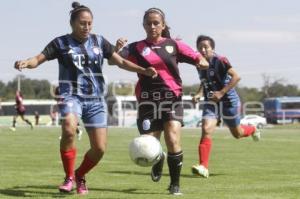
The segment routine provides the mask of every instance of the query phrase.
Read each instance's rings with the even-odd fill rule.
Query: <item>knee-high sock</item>
[[[60,150],[61,158],[63,165],[66,176],[66,178],[73,178],[74,176],[74,170],[76,155],[76,148],[73,148],[73,149],[66,151]]]
[[[183,157],[183,153],[182,151],[175,153],[172,153],[168,152],[167,163],[168,161],[169,171],[171,182],[170,184],[174,185],[178,185],[179,187],[179,182],[182,165]]]
[[[256,131],[256,127],[255,126],[247,125],[241,125],[241,129],[242,127],[244,134],[243,132],[243,137],[247,137],[251,135]]]
[[[76,176],[80,178],[84,177],[86,173],[88,173],[93,167],[97,165],[98,162],[95,162],[91,160],[92,159],[88,157],[87,152],[84,157],[84,159],[78,169],[76,169]]]
[[[208,168],[208,166],[210,154],[212,144],[212,140],[209,138],[205,137],[203,138],[202,138],[198,146],[199,163],[207,168]]]
[[[32,123],[27,119],[25,119],[25,122],[31,126],[32,126]]]
[[[16,123],[16,119],[13,119],[13,122],[12,127],[14,127],[15,129]]]

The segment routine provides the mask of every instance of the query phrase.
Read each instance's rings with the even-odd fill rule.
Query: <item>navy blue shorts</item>
[[[240,123],[241,114],[241,110],[240,103],[230,104],[230,105],[221,102],[217,103],[210,101],[207,102],[206,101],[203,107],[203,119],[215,119],[219,120],[221,117],[228,127],[235,127],[239,125]]]

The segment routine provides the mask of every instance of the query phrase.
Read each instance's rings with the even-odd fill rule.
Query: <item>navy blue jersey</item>
[[[199,77],[204,90],[204,97],[207,102],[209,100],[208,97],[209,92],[214,91],[219,91],[223,88],[230,82],[231,78],[232,77],[228,74],[228,70],[232,67],[227,58],[225,57],[219,56],[215,54],[211,60],[209,62],[209,68],[206,70],[198,70]],[[239,96],[238,96],[236,91],[232,88],[225,94],[221,100],[223,102],[231,104],[239,101]]]
[[[56,38],[49,43],[42,52],[46,57],[47,60],[58,59],[59,67],[59,84],[60,94],[62,97],[70,95],[76,95],[88,97],[99,97],[103,96],[105,82],[102,71],[103,60],[104,58],[109,59],[113,53],[113,46],[103,37],[99,35],[91,34],[89,36],[84,42],[80,42],[73,38],[70,34],[67,34]]]

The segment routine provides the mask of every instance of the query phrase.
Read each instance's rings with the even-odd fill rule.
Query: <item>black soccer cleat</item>
[[[157,182],[159,181],[162,175],[162,172],[165,158],[166,154],[163,152],[160,160],[159,161],[159,162],[152,166],[151,175],[151,177],[152,181]]]
[[[183,195],[180,190],[179,185],[173,185],[171,183],[168,189],[170,194],[173,195],[178,196]]]

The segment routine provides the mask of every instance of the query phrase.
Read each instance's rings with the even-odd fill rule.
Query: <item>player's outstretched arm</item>
[[[204,70],[208,69],[209,65],[208,61],[202,56],[201,56],[198,63],[196,65],[199,69]]]
[[[114,63],[120,67],[121,68],[132,72],[136,72],[154,78],[158,75],[157,71],[152,67],[144,68],[137,65],[130,61],[123,58],[118,54],[115,51],[112,56],[109,60],[109,61]]]
[[[14,68],[20,71],[25,68],[27,68],[31,69],[35,68],[39,65],[46,61],[46,59],[45,55],[41,53],[41,54],[38,55],[34,57],[30,58],[29,58],[25,60],[16,61],[14,65]]]
[[[114,48],[114,52],[118,53],[118,55],[126,44],[127,43],[127,39],[123,38],[119,38],[116,42],[116,44]],[[109,65],[115,65],[117,64],[113,62],[112,59],[109,59],[108,62]]]

